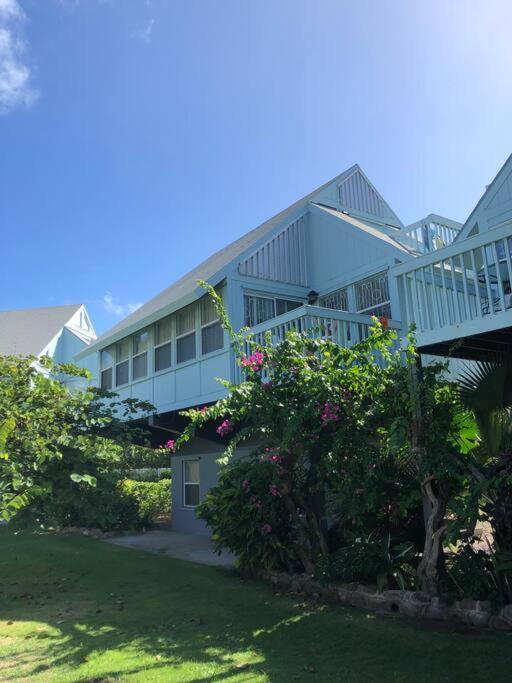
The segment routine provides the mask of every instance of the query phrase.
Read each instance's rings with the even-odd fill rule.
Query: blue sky
[[[0,309],[86,302],[98,332],[104,331],[136,305],[151,297],[212,253],[357,161],[405,223],[433,211],[463,221],[511,150],[512,54],[510,47],[512,4],[507,0],[350,0],[0,0]]]

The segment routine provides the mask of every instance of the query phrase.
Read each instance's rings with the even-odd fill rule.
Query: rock
[[[431,600],[424,613],[426,617],[430,619],[441,620],[445,620],[449,618],[450,614],[450,609],[445,601],[438,597],[433,597]]]
[[[512,622],[506,619],[501,616],[496,616],[491,616],[488,624],[490,628],[501,631],[512,631]]]
[[[507,621],[511,624],[512,624],[512,605],[507,605],[501,609],[499,616],[503,619]]]

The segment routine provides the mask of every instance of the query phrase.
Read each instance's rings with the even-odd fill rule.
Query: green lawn
[[[204,681],[340,681],[347,682],[429,681],[511,681],[512,672],[512,637],[502,634],[465,632],[449,627],[420,626],[395,618],[377,618],[364,612],[308,604],[299,597],[274,594],[270,586],[248,581],[221,570],[116,547],[86,538],[28,534],[14,535],[4,529],[0,531],[0,681],[101,681],[110,680],[199,682]]]

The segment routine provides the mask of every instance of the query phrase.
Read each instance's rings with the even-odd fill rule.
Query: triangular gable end
[[[487,188],[468,218],[456,239],[458,241],[474,234],[483,232],[507,220],[512,219],[512,155],[510,155]]]
[[[403,225],[399,218],[358,166],[351,175],[338,184],[339,203],[342,210],[357,214],[367,218],[390,224],[401,228]]]

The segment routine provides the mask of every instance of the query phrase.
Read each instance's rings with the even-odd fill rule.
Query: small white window
[[[109,348],[101,350],[100,355],[101,377],[101,388],[108,391],[112,389],[113,379],[114,351],[114,347],[109,347]]]
[[[176,316],[176,341],[177,363],[182,363],[196,358],[195,306],[190,306],[178,312]]]
[[[224,340],[224,333],[212,299],[208,296],[201,300],[201,334],[202,354],[206,354],[223,348]]]
[[[348,289],[345,288],[332,292],[319,298],[319,305],[326,308],[344,311],[348,311],[348,297],[347,290]]]
[[[381,273],[356,283],[355,287],[357,312],[376,316],[391,317],[389,286],[387,273]]]
[[[185,460],[183,463],[183,503],[185,507],[196,507],[200,501],[200,465],[199,460]]]
[[[116,361],[115,372],[115,379],[116,387],[122,385],[129,383],[129,358],[130,354],[129,343],[129,339],[124,339],[116,343],[115,348]]]
[[[258,296],[250,294],[244,294],[244,310],[245,326],[252,327],[284,313],[291,311],[303,305],[305,301],[299,300],[279,298],[272,295],[266,296]]]
[[[155,324],[155,359],[154,357],[155,372],[169,368],[172,362],[171,354],[172,318],[168,317]]]
[[[132,371],[132,376],[133,380],[139,379],[146,376],[148,367],[147,360],[149,341],[149,330],[144,330],[133,336],[133,348]]]

